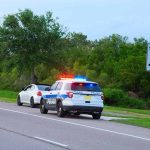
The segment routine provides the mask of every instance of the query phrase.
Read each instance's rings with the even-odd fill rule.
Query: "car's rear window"
[[[67,83],[67,85],[65,87],[66,90],[81,91],[87,91],[100,92],[101,90],[98,84],[94,83],[88,83],[77,82],[73,83]]]
[[[49,91],[50,90],[50,86],[46,85],[37,85],[38,89],[42,91]]]

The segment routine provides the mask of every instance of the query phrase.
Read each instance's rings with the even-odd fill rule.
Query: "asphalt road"
[[[57,118],[56,112],[50,111],[47,115],[40,114],[39,108],[31,108],[27,106],[16,106],[16,104],[11,104],[0,102],[0,150],[62,150],[66,149],[75,150],[133,150],[150,150],[150,129],[121,124],[108,121],[100,120],[94,120],[90,117],[84,116],[67,116],[64,118]]]

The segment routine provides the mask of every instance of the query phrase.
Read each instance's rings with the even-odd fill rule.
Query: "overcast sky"
[[[138,37],[143,37],[150,42],[150,0],[92,0],[0,0],[0,21],[2,21],[3,16],[9,14],[18,12],[19,9],[23,10],[27,8],[31,9],[35,13],[40,14],[44,14],[48,11],[52,11],[54,16],[59,18],[59,23],[68,28],[68,31],[75,32],[81,32],[86,35],[92,40],[99,39],[112,34],[115,33],[125,36],[128,36],[131,41],[135,37],[140,38]]]

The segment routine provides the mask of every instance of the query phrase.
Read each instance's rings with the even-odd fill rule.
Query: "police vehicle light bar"
[[[87,81],[87,77],[78,75],[74,77],[75,80],[86,81]]]
[[[77,75],[75,76],[71,74],[67,75],[66,74],[63,74],[59,75],[59,78],[62,80],[74,80],[83,81],[87,81],[87,78],[85,76]]]

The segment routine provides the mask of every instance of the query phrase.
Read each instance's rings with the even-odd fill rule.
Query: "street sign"
[[[150,43],[148,43],[147,53],[147,57],[146,70],[149,71],[150,71]]]

